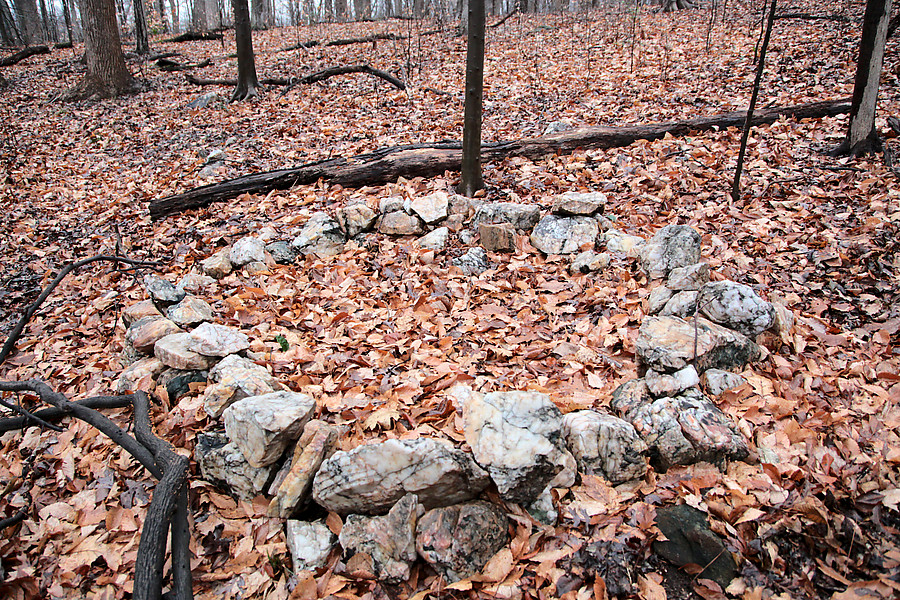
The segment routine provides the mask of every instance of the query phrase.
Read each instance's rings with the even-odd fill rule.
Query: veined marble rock
[[[739,368],[762,357],[761,348],[743,335],[699,317],[695,327],[694,319],[667,317],[646,317],[641,325],[635,345],[636,354],[640,365],[661,372],[670,372],[680,370],[693,363],[699,373],[709,368]],[[695,340],[696,344],[696,361],[695,356]]]
[[[581,472],[601,475],[615,484],[642,477],[648,468],[647,452],[648,448],[630,423],[618,418],[591,410],[580,410],[566,414],[563,420],[563,432],[568,447],[574,456]]]
[[[248,349],[250,345],[249,340],[245,334],[236,329],[222,325],[205,322],[200,325],[190,332],[191,341],[190,349],[205,356],[224,357]]]
[[[415,536],[416,524],[421,508],[414,494],[408,494],[398,501],[385,516],[368,517],[354,514],[347,517],[339,536],[349,572],[364,577],[371,576],[388,583],[397,583],[408,580],[410,575],[410,567],[416,558]]]
[[[339,451],[323,462],[313,484],[313,498],[326,509],[341,513],[382,513],[407,493],[415,493],[424,507],[431,508],[453,504],[475,498],[489,483],[488,474],[476,464],[471,455],[455,448],[449,441],[427,438],[408,440],[388,440],[365,444],[347,452]]]
[[[278,460],[290,444],[299,438],[304,426],[315,412],[316,404],[313,398],[305,394],[287,391],[279,391],[237,400],[224,410],[223,415],[227,435],[241,450],[248,462],[255,467],[262,467],[270,465]]]

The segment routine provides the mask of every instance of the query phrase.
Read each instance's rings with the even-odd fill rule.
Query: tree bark
[[[263,30],[268,29],[274,26],[274,14],[271,0],[252,0],[251,25],[252,30]]]
[[[258,96],[259,85],[255,65],[255,59],[252,44],[252,36],[248,0],[231,0],[235,22],[234,26],[238,61],[238,78],[236,87],[232,95],[231,102],[241,101]]]
[[[883,63],[884,51],[890,17],[891,0],[868,0],[865,13],[858,57],[848,132],[844,142],[835,150],[834,154],[848,154],[856,156],[880,149],[881,143],[875,128],[875,118],[879,81]]]
[[[142,55],[150,53],[148,25],[147,24],[147,13],[144,0],[132,0],[133,5],[135,28],[135,35],[136,43],[135,50],[137,54]]]
[[[64,96],[68,99],[83,99],[91,97],[108,98],[137,91],[138,85],[126,67],[121,45],[116,17],[116,10],[113,0],[78,0],[83,22],[87,71],[83,79]]]
[[[19,17],[19,28],[20,34],[27,46],[45,41],[44,39],[43,30],[36,0],[16,0],[16,11]]]
[[[482,117],[484,50],[485,42],[485,17],[484,0],[468,0],[468,37],[466,70],[464,123],[461,168],[461,180],[457,190],[461,194],[470,197],[484,187],[481,164],[481,139]]]
[[[460,169],[462,157],[461,145],[457,142],[427,146],[409,146],[389,148],[356,157],[325,160],[296,167],[249,175],[197,188],[151,202],[148,209],[152,218],[157,218],[235,198],[245,193],[255,194],[315,183],[320,180],[349,187],[384,184],[400,177],[429,177]],[[550,153],[569,153],[579,149],[624,147],[638,140],[657,140],[667,135],[682,136],[694,132],[741,126],[746,118],[746,110],[674,122],[620,127],[594,127],[516,141],[482,145],[482,158],[489,160],[499,160],[512,156],[522,156],[534,159]],[[753,125],[772,123],[781,118],[805,119],[833,116],[850,112],[850,100],[838,100],[760,110],[753,116]]]

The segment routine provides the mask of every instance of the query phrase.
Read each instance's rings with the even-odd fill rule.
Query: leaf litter
[[[848,162],[823,155],[844,136],[846,117],[780,122],[752,131],[742,201],[727,200],[740,132],[730,130],[531,160],[516,158],[485,165],[486,198],[549,206],[555,193],[600,189],[610,197],[607,214],[622,231],[647,237],[667,222],[687,223],[703,234],[705,258],[717,275],[751,285],[793,310],[798,320],[790,337],[767,340],[771,353],[746,373],[749,384],[720,398],[719,405],[748,437],[754,457],[746,463],[678,467],[617,488],[594,476],[556,494],[562,515],[558,527],[540,526],[517,506],[508,506],[515,535],[478,578],[448,585],[421,564],[397,587],[355,578],[336,554],[322,573],[292,573],[280,520],[266,518],[266,500],[236,501],[195,476],[191,484],[195,592],[199,598],[608,597],[627,579],[638,598],[891,598],[900,591],[900,505],[898,247],[900,185],[879,156]],[[266,76],[296,76],[338,64],[364,63],[403,75],[410,85],[405,93],[356,75],[295,88],[282,96],[274,89],[255,102],[192,111],[183,107],[202,91],[175,74],[131,61],[132,71],[151,82],[149,92],[106,103],[59,104],[52,99],[81,74],[76,54],[58,51],[3,70],[12,87],[2,93],[2,282],[0,314],[5,332],[63,263],[120,247],[134,258],[166,261],[163,275],[174,282],[214,251],[268,225],[286,237],[315,211],[396,195],[414,197],[451,188],[456,175],[356,189],[320,184],[231,201],[153,223],[146,214],[147,201],[223,178],[387,146],[460,137],[465,40],[404,21],[289,27],[254,34],[258,70]],[[349,426],[344,449],[371,439],[441,436],[463,444],[460,415],[445,391],[459,381],[482,390],[532,389],[548,393],[561,409],[607,408],[612,389],[635,374],[633,348],[649,283],[630,260],[619,258],[600,273],[571,276],[560,257],[542,257],[523,237],[513,255],[490,254],[493,267],[479,277],[464,276],[449,263],[466,249],[455,241],[442,253],[418,250],[407,240],[372,236],[329,259],[310,257],[256,276],[230,275],[204,294],[221,322],[245,330],[283,383],[317,397],[319,417]],[[607,10],[578,15],[514,16],[488,36],[484,138],[489,142],[538,135],[549,122],[566,119],[576,126],[647,123],[744,108],[749,97],[759,10],[738,1],[709,29],[709,10],[639,16],[632,36],[632,13]],[[0,541],[4,596],[121,598],[129,596],[137,542],[154,482],[126,454],[84,424],[74,420],[59,434],[34,428],[0,436],[0,519],[30,504],[29,517]],[[2,372],[4,379],[40,378],[72,399],[110,392],[121,369],[121,308],[145,298],[138,277],[105,267],[67,278],[34,318]],[[788,104],[850,96],[862,2],[840,7],[854,22],[779,20],[760,94],[764,104]],[[680,501],[702,509],[741,562],[742,576],[725,591],[653,556],[655,507]],[[156,432],[187,454],[208,423],[196,391],[153,414]],[[154,43],[154,49],[177,51],[185,62],[213,61],[197,75],[226,78],[236,72],[228,31],[225,42]],[[377,33],[413,34],[412,40],[277,52],[297,42]],[[898,114],[898,41],[891,39],[886,54],[879,115]],[[212,178],[202,174],[202,151],[221,147],[228,157]],[[619,556],[633,571],[613,571],[598,555]],[[805,1],[807,12],[827,13],[833,6]],[[130,413],[114,409],[109,416],[127,426]]]

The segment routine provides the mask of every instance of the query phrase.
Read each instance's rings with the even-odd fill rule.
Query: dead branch
[[[9,402],[0,398],[0,405],[21,414],[26,423],[32,422],[37,425],[59,432],[63,432],[63,429],[44,420],[32,413],[14,403]]]
[[[27,47],[7,57],[0,59],[0,67],[5,67],[14,65],[23,60],[31,56],[41,54],[46,54],[50,53],[49,47],[45,45]]]
[[[190,64],[179,63],[179,62],[165,58],[161,58],[156,61],[156,66],[161,70],[165,72],[171,72],[184,71],[206,67],[212,64],[210,59],[206,59],[198,63]]]
[[[790,19],[797,20],[825,21],[846,22],[851,22],[850,18],[844,15],[827,15],[804,13],[782,13],[775,16],[775,20],[786,20]]]
[[[338,75],[357,73],[365,73],[386,81],[401,90],[405,90],[406,86],[403,82],[391,74],[381,70],[375,69],[368,65],[357,65],[333,67],[299,78],[266,78],[260,79],[260,84],[274,86],[294,86],[300,84],[309,84],[325,80],[331,77]],[[186,80],[190,83],[201,86],[211,85],[232,87],[236,85],[236,79],[206,79],[198,78],[190,74],[185,74]]]
[[[237,197],[245,193],[256,194],[314,183],[320,179],[348,187],[376,185],[394,181],[399,177],[429,177],[461,169],[461,146],[457,143],[391,147],[355,157],[329,159],[295,167],[248,175],[234,179],[196,188],[151,202],[149,208],[151,217],[157,218]],[[483,160],[498,160],[513,156],[535,158],[553,153],[571,153],[577,149],[622,147],[639,140],[657,140],[667,135],[680,136],[693,132],[741,126],[746,118],[746,111],[735,111],[716,115],[666,123],[617,127],[592,127],[516,141],[485,144],[482,149]],[[849,112],[850,100],[838,100],[783,107],[773,107],[758,111],[753,116],[753,125],[772,123],[781,118],[805,119],[832,116]]]
[[[132,395],[125,395],[123,396],[99,396],[77,401],[77,403],[88,408],[95,409],[101,409],[121,408],[132,405]],[[8,417],[10,418],[0,419],[0,434],[10,431],[21,429],[29,426],[31,421],[28,417]],[[34,416],[47,422],[57,421],[68,415],[62,410],[56,407],[52,407],[33,412]]]
[[[12,516],[6,519],[0,520],[0,531],[24,521],[28,515],[30,507],[28,506],[23,506]]]
[[[516,4],[509,12],[498,21],[492,24],[487,25],[488,28],[497,28],[504,24],[507,20],[519,12],[519,8]]]
[[[370,35],[356,38],[338,39],[325,42],[318,40],[310,40],[282,48],[275,52],[284,52],[321,46],[322,47],[331,47],[365,43],[375,43],[380,40],[401,40],[408,39],[409,36],[394,34],[396,33],[378,33]]]
[[[159,263],[133,260],[128,258],[117,256],[97,255],[68,265],[62,268],[56,278],[46,287],[32,304],[28,306],[7,339],[0,353],[0,366],[4,363],[14,348],[16,342],[27,324],[36,311],[52,292],[70,272],[93,262],[105,261],[120,262],[136,268],[146,267],[151,268],[160,267]]]

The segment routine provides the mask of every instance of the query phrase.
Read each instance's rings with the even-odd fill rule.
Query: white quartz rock
[[[309,570],[316,570],[325,566],[328,557],[337,540],[336,536],[332,533],[323,521],[316,521],[308,522],[290,519],[286,521],[286,537],[289,550],[293,560],[294,571]]]
[[[451,392],[463,408],[463,421],[466,441],[470,444],[476,459],[490,474],[504,499],[526,505],[535,500],[541,493],[572,460],[561,438],[562,414],[546,394],[518,391],[481,394],[465,386],[458,386]]]
[[[229,254],[229,259],[234,266],[240,267],[252,262],[265,262],[265,245],[263,241],[254,237],[246,237],[237,241],[231,248]]]
[[[754,336],[771,327],[775,321],[775,310],[772,304],[764,300],[750,287],[730,281],[707,283],[701,288],[698,300],[701,312],[712,321],[748,336]]]
[[[347,452],[339,451],[323,462],[313,484],[313,499],[326,509],[341,513],[382,513],[409,492],[416,494],[421,504],[428,508],[450,505],[475,498],[489,483],[488,474],[476,464],[470,454],[457,449],[448,441],[428,438],[408,440],[388,440],[365,444]]]
[[[249,340],[246,335],[236,329],[222,325],[205,322],[194,329],[190,334],[191,340],[190,349],[205,356],[222,357],[248,349],[250,345]]]
[[[688,389],[697,386],[700,382],[698,373],[693,365],[688,366],[671,374],[661,373],[651,369],[646,372],[644,379],[651,393],[655,397],[667,396],[670,397],[675,396]]]
[[[269,466],[280,458],[290,443],[296,441],[300,436],[304,426],[312,416],[316,409],[315,399],[305,394],[286,391],[280,391],[238,400],[225,409],[223,415],[227,435],[241,450],[248,462],[255,467]]]

